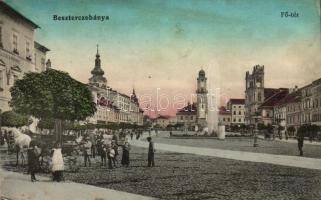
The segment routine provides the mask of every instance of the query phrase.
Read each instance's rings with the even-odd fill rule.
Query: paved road
[[[174,152],[181,153],[186,153],[207,156],[230,159],[245,161],[257,162],[273,164],[285,166],[296,167],[311,169],[321,170],[321,159],[310,158],[295,156],[278,155],[272,154],[261,153],[257,153],[241,151],[223,150],[224,149],[206,148],[198,147],[184,146],[172,144],[157,143],[155,146],[156,149],[161,150]],[[147,136],[147,134],[143,134],[142,140],[132,140],[131,144],[138,147],[142,147],[147,148],[149,144],[145,141],[143,141]]]

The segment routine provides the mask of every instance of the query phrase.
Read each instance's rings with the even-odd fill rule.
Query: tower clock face
[[[259,76],[256,80],[256,85],[257,87],[261,87],[262,85],[262,78],[260,77]]]
[[[205,87],[205,85],[204,81],[201,81],[200,83],[200,87],[203,88]]]

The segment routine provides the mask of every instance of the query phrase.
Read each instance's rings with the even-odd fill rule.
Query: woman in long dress
[[[39,158],[40,154],[40,150],[38,148],[35,144],[31,144],[27,151],[28,153],[28,168],[31,175],[31,182],[38,181],[35,176],[35,174],[39,171],[40,167]]]
[[[122,158],[121,164],[124,166],[128,167],[129,165],[129,157],[130,145],[128,141],[128,138],[126,138],[122,148],[123,149]]]
[[[53,177],[53,181],[55,181],[59,182],[63,180],[64,163],[62,154],[61,149],[62,151],[60,143],[57,143],[53,149],[52,156],[52,169],[51,167]]]

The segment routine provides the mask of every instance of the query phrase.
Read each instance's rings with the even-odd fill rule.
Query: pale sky
[[[48,55],[54,68],[66,71],[73,77],[87,84],[94,63],[96,47],[99,43],[102,64],[109,86],[122,92],[129,94],[134,86],[138,95],[152,95],[155,103],[157,87],[161,94],[167,94],[171,100],[176,93],[186,97],[195,92],[197,73],[202,68],[214,78],[214,86],[220,88],[222,96],[221,105],[229,98],[244,98],[245,82],[245,72],[257,64],[265,65],[265,87],[292,87],[296,84],[300,87],[321,77],[320,44],[320,1],[316,0],[207,0],[187,0],[183,1],[157,0],[106,0],[94,0],[90,1],[78,0],[73,1],[31,0],[6,0],[7,3],[32,20],[42,28],[36,31],[36,40],[51,49]],[[53,15],[108,15],[110,19],[104,22],[90,21],[53,21]],[[299,17],[280,17],[283,11],[299,13]],[[172,108],[159,112],[163,114],[173,114],[175,109]]]

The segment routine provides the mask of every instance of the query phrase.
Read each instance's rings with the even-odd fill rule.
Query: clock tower
[[[196,92],[197,96],[197,123],[200,129],[201,130],[206,127],[207,127],[207,118],[208,108],[207,93],[208,93],[206,84],[207,80],[206,75],[205,77],[205,72],[203,69],[199,71],[199,72],[197,80],[197,88]]]

